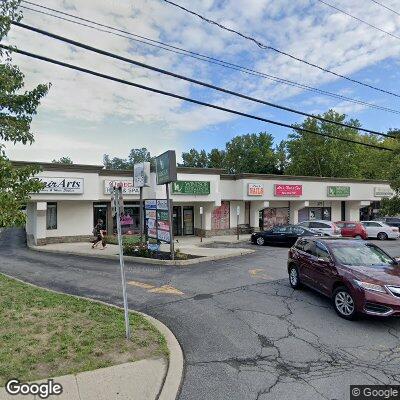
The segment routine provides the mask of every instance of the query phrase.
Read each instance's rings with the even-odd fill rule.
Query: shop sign
[[[177,181],[176,158],[176,153],[172,150],[168,150],[168,151],[156,157],[156,179],[157,185],[165,184],[171,182]]]
[[[249,183],[248,186],[248,196],[263,196],[264,194],[264,189],[263,184],[257,184]]]
[[[140,194],[140,192],[139,188],[135,187],[134,186],[133,182],[130,178],[130,180],[104,180],[104,194],[108,194],[108,195],[112,194],[112,188],[120,185],[122,188],[122,193],[126,195],[136,195]]]
[[[153,229],[156,228],[156,219],[150,218],[148,218],[147,222],[147,226],[149,229]]]
[[[327,196],[330,197],[346,197],[350,196],[350,187],[348,186],[328,186],[327,191]]]
[[[158,230],[159,229],[169,231],[170,224],[169,226],[169,221],[158,220],[157,223]]]
[[[169,221],[169,216],[168,211],[158,210],[157,213],[157,219],[160,220],[165,221]]]
[[[157,200],[156,206],[157,204],[157,210],[167,210],[168,212],[168,201],[166,200]]]
[[[170,232],[168,231],[161,230],[157,230],[157,239],[165,242],[169,243],[171,238],[170,237]]]
[[[134,165],[134,186],[137,187],[149,187],[150,185],[150,163],[148,162],[143,162]]]
[[[375,187],[374,190],[374,196],[377,197],[391,197],[394,195],[394,191],[390,188],[384,187]]]
[[[147,247],[149,251],[153,251],[158,252],[160,249],[160,245],[156,243],[149,243],[148,242]]]
[[[210,195],[210,181],[177,181],[172,183],[172,194],[195,195]]]
[[[157,201],[155,200],[145,200],[145,209],[148,210],[156,210],[157,206]]]
[[[144,210],[146,211],[146,218],[156,219],[156,211],[154,210],[148,209]]]
[[[157,229],[155,228],[149,228],[147,233],[149,238],[153,238],[157,239]]]
[[[37,193],[42,194],[84,194],[84,178],[60,177],[37,177],[36,179],[45,186]]]
[[[274,184],[274,195],[278,197],[284,197],[286,196],[291,197],[295,197],[302,196],[302,185],[279,184],[278,184]]]

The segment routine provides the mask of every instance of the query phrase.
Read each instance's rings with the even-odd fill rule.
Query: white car
[[[376,238],[380,240],[395,239],[399,239],[399,228],[390,226],[384,222],[380,221],[362,221],[362,223],[366,229],[368,238]]]
[[[298,224],[298,225],[311,230],[317,233],[320,233],[326,236],[337,237],[341,237],[341,229],[333,222],[325,220],[310,220],[308,221],[304,221]]]

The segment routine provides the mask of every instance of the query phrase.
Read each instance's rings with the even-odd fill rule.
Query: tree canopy
[[[30,91],[24,90],[24,75],[17,66],[12,64],[11,54],[0,50],[0,182],[0,226],[10,226],[24,223],[25,215],[21,210],[23,205],[28,201],[30,193],[37,192],[43,186],[33,177],[40,169],[31,166],[15,168],[6,155],[5,148],[5,143],[15,143],[30,144],[34,142],[34,135],[30,130],[32,118],[36,113],[41,100],[49,90],[49,85],[39,85]],[[11,20],[19,20],[23,17],[17,10],[20,0],[2,0],[0,4],[0,42],[8,34]]]
[[[153,162],[149,151],[145,148],[133,148],[126,159],[122,158],[116,157],[111,158],[108,154],[104,154],[103,161],[104,166],[108,169],[123,170],[133,169],[134,164],[142,162]]]
[[[73,164],[73,163],[72,159],[68,156],[62,156],[64,157],[60,157],[58,160],[53,158],[52,163],[59,164]]]

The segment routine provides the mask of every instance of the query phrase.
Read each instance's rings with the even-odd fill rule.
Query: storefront
[[[175,236],[203,235],[208,236],[230,234],[235,234],[238,226],[246,227],[250,230],[267,229],[276,225],[295,224],[305,220],[347,220],[356,221],[362,218],[370,218],[376,215],[382,198],[390,196],[392,192],[388,183],[384,181],[250,174],[228,174],[218,169],[178,168],[178,180],[170,185],[170,197],[173,203],[173,231]],[[46,186],[40,193],[33,194],[26,207],[27,221],[26,228],[29,241],[38,244],[71,241],[85,241],[91,239],[93,227],[100,219],[109,236],[116,233],[116,219],[112,216],[110,187],[117,183],[123,185],[124,213],[121,219],[123,233],[127,235],[139,234],[140,228],[140,213],[139,190],[133,186],[132,171],[116,171],[106,170],[102,166],[42,164],[42,172],[37,176]],[[155,177],[152,172],[150,186],[143,189],[143,199],[166,199],[165,185],[155,185]],[[14,165],[27,165],[28,163],[19,162]]]

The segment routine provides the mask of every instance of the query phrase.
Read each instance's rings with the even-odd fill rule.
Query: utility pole
[[[168,208],[169,218],[169,228],[170,242],[170,246],[171,260],[174,260],[175,255],[174,254],[174,248],[173,229],[173,219],[172,212],[173,214],[172,205],[170,200],[169,189],[169,183],[166,183],[166,195]]]
[[[121,227],[121,214],[123,211],[123,202],[122,187],[118,186],[113,188],[113,192],[114,196],[113,200],[115,203],[115,208],[117,224],[117,231],[119,251],[119,255],[121,274],[122,288],[123,294],[124,312],[125,320],[126,338],[129,340],[131,337],[129,318],[128,303],[127,296],[126,281],[124,264],[123,251],[123,247]]]

